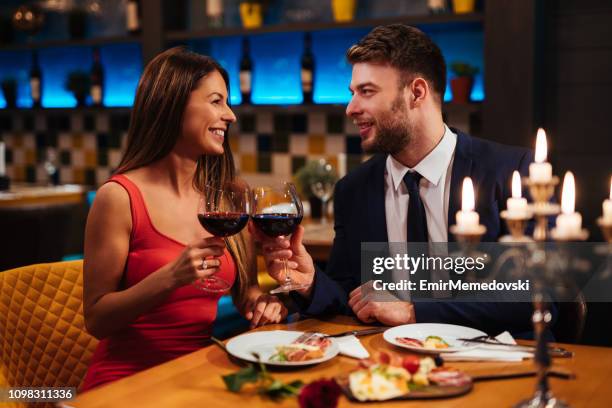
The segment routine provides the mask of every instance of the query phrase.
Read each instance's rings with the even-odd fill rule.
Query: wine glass
[[[198,219],[203,228],[216,237],[227,237],[239,233],[246,225],[249,219],[250,205],[250,190],[246,187],[230,182],[218,188],[209,185],[205,185],[203,193],[199,201],[198,212]],[[199,279],[194,284],[197,288],[207,292],[219,293],[220,292],[226,292],[231,286],[228,282],[214,275],[209,277]]]
[[[272,238],[289,235],[293,233],[302,220],[303,216],[303,207],[294,185],[287,182],[282,182],[272,186],[258,187],[253,190],[253,212],[252,219],[255,226],[260,232]],[[287,259],[282,259],[285,279],[284,283],[270,292],[272,294],[281,293],[305,288],[309,285],[297,284],[292,281],[288,272]]]
[[[310,187],[312,192],[321,202],[321,223],[325,225],[327,222],[327,204],[333,194],[335,183],[334,181],[336,176],[331,165],[322,158],[319,163],[319,167],[317,171],[318,181],[313,182]]]

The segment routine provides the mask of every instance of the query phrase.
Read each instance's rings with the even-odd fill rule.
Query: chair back
[[[98,341],[85,330],[82,298],[83,262],[75,261],[32,265],[6,271],[0,273],[0,387],[79,387],[85,376],[90,360]],[[31,403],[31,407],[46,406],[41,403]]]

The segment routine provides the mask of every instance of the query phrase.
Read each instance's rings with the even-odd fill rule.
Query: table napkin
[[[521,361],[526,358],[532,358],[534,353],[514,350],[512,348],[505,346],[483,344],[473,349],[454,353],[445,353],[441,355],[445,361],[488,361],[511,362],[516,362]],[[517,344],[513,337],[509,332],[506,331],[495,337],[502,343]]]
[[[339,345],[340,354],[350,357],[360,359],[367,358],[370,356],[368,352],[357,337],[353,335],[350,335],[342,337],[336,338],[333,340]]]

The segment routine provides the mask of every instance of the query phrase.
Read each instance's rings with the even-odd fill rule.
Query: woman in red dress
[[[278,322],[286,317],[287,310],[277,298],[262,293],[257,285],[255,256],[251,239],[246,231],[225,239],[210,236],[197,221],[198,201],[206,184],[219,188],[227,182],[235,181],[235,168],[227,136],[228,126],[237,119],[228,105],[229,82],[227,72],[213,59],[176,47],[160,54],[147,65],[138,86],[129,128],[125,153],[114,176],[98,190],[86,227],[84,273],[84,312],[87,330],[100,340],[82,387],[87,390],[132,374],[208,345],[221,294],[202,291],[192,284],[195,280],[215,274],[231,284],[234,302],[253,327],[261,324]]]

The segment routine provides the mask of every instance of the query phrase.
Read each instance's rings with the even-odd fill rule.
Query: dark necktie
[[[407,240],[409,242],[428,242],[428,234],[425,210],[419,191],[419,182],[422,177],[419,173],[408,171],[403,179],[409,193]]]

